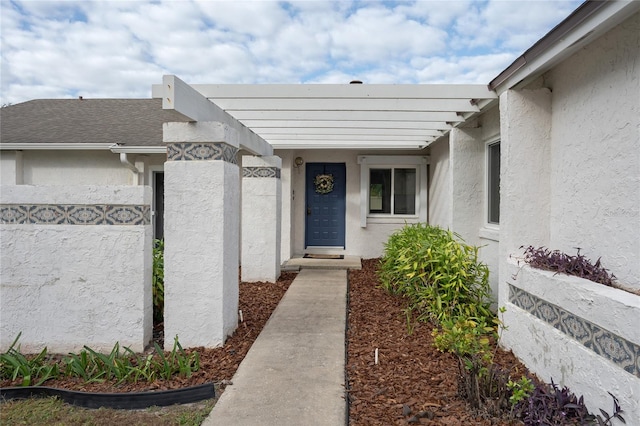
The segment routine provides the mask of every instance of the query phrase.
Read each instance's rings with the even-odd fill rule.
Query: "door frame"
[[[305,194],[303,211],[304,219],[304,249],[325,249],[342,250],[346,249],[346,205],[347,173],[346,162],[337,162],[315,161],[305,164],[305,170],[304,193]],[[309,205],[309,194],[313,185],[313,181],[308,178],[309,168],[310,165],[336,165],[342,167],[344,172],[343,195],[341,202],[342,212],[341,218],[342,222],[341,231],[342,229],[342,244],[333,246],[325,246],[309,245],[309,236],[308,232],[309,216],[307,212]]]

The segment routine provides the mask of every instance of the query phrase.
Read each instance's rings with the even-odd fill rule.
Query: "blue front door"
[[[344,163],[306,163],[306,216],[305,247],[313,246],[334,247],[345,247],[346,184],[346,168]]]

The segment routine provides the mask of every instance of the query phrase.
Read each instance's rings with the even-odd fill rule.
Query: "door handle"
[[[309,207],[307,207],[307,216],[311,215],[311,208]]]

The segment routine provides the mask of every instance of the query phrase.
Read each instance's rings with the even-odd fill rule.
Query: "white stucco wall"
[[[152,260],[151,254],[152,234],[151,225],[111,225],[1,224],[0,229],[0,291],[0,348],[5,351],[19,332],[23,332],[20,341],[23,353],[39,351],[46,346],[50,352],[76,352],[86,345],[98,351],[110,351],[117,342],[136,351],[142,350],[152,337],[152,311],[151,288]],[[3,186],[0,190],[0,203],[6,204],[30,205],[34,204],[69,205],[151,205],[151,188],[140,186],[20,186]]]
[[[23,183],[22,158],[22,151],[8,151],[0,150],[0,185],[15,185]]]
[[[239,230],[240,216],[238,166],[221,161],[172,161],[165,166],[165,347],[169,349],[176,334],[184,347],[204,346],[213,347],[222,345],[227,336],[235,330],[238,302]]]
[[[36,185],[127,185],[136,184],[133,172],[121,163],[119,154],[104,150],[32,150],[16,151],[0,150],[0,184],[5,185],[19,184]],[[166,158],[166,154],[128,154],[128,160],[143,170],[144,178],[142,182],[146,185],[151,185],[149,169],[162,167]]]
[[[460,128],[452,129],[450,135],[450,147],[449,168],[451,175],[451,212],[452,220],[451,229],[458,233],[469,245],[478,245],[479,240],[478,231],[483,225],[484,183],[485,164],[484,159],[484,144],[481,139],[481,132],[479,128]]]
[[[622,284],[640,289],[640,65],[640,14],[636,14],[617,28],[611,31],[552,70],[545,79],[552,91],[551,176],[550,247],[575,254],[575,247],[582,248],[581,253],[594,260],[601,257],[604,266],[612,271]]]
[[[70,183],[80,185],[84,184],[105,185],[127,185],[132,183],[132,172],[123,166],[120,162],[119,155],[106,151],[47,151],[33,150],[23,152],[23,165],[24,183],[34,185],[66,185]]]
[[[241,221],[243,225],[241,235],[241,280],[247,282],[255,282],[260,281],[275,282],[280,274],[280,266],[282,193],[280,176],[281,166],[281,158],[273,156],[265,157],[243,156],[242,161],[243,172],[242,187]],[[251,172],[251,170],[260,170],[262,173]],[[244,171],[248,171],[246,177]]]
[[[177,335],[183,347],[216,347],[221,345],[237,326],[239,289],[240,199],[240,167],[234,163],[239,142],[237,132],[225,124],[214,122],[197,122],[193,123],[165,123],[163,130],[163,139],[174,153],[165,164],[165,241],[164,264],[165,303],[164,307],[165,349],[171,350],[173,338]]]
[[[289,260],[292,256],[293,226],[292,228],[293,218],[292,202],[294,198],[292,190],[292,180],[301,173],[297,167],[293,167],[293,162],[296,157],[296,151],[292,150],[277,150],[276,153],[282,159],[281,180],[281,187],[282,195],[281,200],[282,204],[281,219],[281,249],[280,253],[281,261]]]
[[[429,210],[428,221],[430,224],[439,226],[445,229],[450,229],[452,225],[453,217],[452,219],[451,175],[449,167],[449,137],[447,136],[430,146],[429,185]]]

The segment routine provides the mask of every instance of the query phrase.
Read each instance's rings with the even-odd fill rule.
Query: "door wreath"
[[[334,185],[334,179],[333,175],[329,174],[320,174],[315,177],[314,181],[315,187],[315,191],[320,194],[327,194],[333,191]]]

